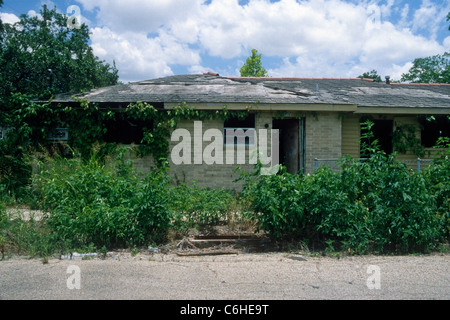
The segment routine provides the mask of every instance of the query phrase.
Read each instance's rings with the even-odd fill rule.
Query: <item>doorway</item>
[[[305,164],[305,152],[304,148],[305,134],[305,123],[304,119],[273,119],[272,128],[279,130],[279,156],[280,164],[286,167],[287,173],[296,174],[304,170]]]

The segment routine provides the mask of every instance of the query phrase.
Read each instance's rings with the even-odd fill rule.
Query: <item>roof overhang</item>
[[[187,103],[187,105],[197,110],[222,110],[225,106],[227,110],[244,111],[309,111],[313,112],[317,111],[338,112],[357,112],[357,105],[345,104],[316,104],[312,103],[304,104],[279,103],[281,104],[256,103]],[[181,105],[181,103],[164,103],[165,109],[173,109],[176,107]]]
[[[450,115],[450,109],[447,107],[383,107],[375,106],[377,107],[371,106],[358,106],[356,111],[353,113],[359,114],[363,114],[361,113],[368,114],[403,114],[416,115],[431,114],[445,114]]]

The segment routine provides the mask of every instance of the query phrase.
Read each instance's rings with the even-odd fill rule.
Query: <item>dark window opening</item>
[[[250,114],[246,117],[247,118],[241,119],[237,117],[232,117],[224,121],[224,127],[227,128],[255,128],[255,114]]]
[[[450,119],[446,116],[436,116],[431,119],[423,117],[419,120],[421,124],[422,128],[421,133],[421,145],[427,148],[431,148],[435,146],[437,141],[440,137],[450,137]]]
[[[372,126],[373,138],[369,141],[361,141],[370,145],[371,142],[378,140],[378,144],[381,151],[385,151],[386,155],[390,155],[393,151],[393,145],[392,141],[393,133],[393,120],[370,120],[375,124]],[[364,153],[364,150],[361,150],[361,157],[367,157],[368,155]],[[361,134],[366,134],[362,129]]]
[[[106,131],[104,138],[105,142],[111,143],[128,144],[141,144],[144,137],[144,130],[152,128],[152,123],[149,121],[130,119],[127,118],[122,115],[117,115],[116,120],[110,120],[105,123]]]
[[[254,145],[256,142],[255,117],[255,114],[249,114],[246,118],[242,119],[241,118],[233,117],[224,121],[224,145],[232,144],[237,145],[247,145],[245,146]],[[229,142],[234,141],[231,143]]]

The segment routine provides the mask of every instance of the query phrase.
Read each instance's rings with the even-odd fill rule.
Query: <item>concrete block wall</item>
[[[336,158],[340,158],[342,155],[342,140],[341,136],[342,132],[341,125],[342,127],[342,121],[338,113],[333,113],[319,112],[314,114],[307,114],[306,117],[305,129],[306,133],[305,144],[305,159],[306,157],[305,173],[310,173],[314,172],[314,159],[317,158],[321,159]]]
[[[184,120],[179,123],[178,128],[186,129],[190,133],[191,141],[191,150],[193,154],[191,157],[191,164],[175,164],[171,158],[171,151],[182,141],[170,141],[169,146],[169,157],[170,173],[175,183],[181,184],[185,183],[189,184],[194,182],[199,186],[204,187],[234,189],[239,190],[243,184],[234,182],[239,176],[240,172],[234,172],[238,166],[243,170],[250,173],[254,171],[254,165],[249,162],[249,148],[246,146],[245,155],[245,164],[238,164],[236,158],[237,149],[235,148],[235,164],[226,164],[226,148],[222,143],[223,149],[223,164],[206,164],[203,159],[203,164],[194,164],[194,157],[195,151],[194,144],[194,140],[201,141],[203,140],[203,134],[209,129],[217,129],[223,132],[223,120],[208,120],[202,122],[202,130],[196,133],[194,129],[194,120]],[[283,113],[283,117],[305,117],[306,134],[305,145],[306,173],[312,173],[314,170],[314,158],[339,158],[342,154],[341,143],[341,120],[338,113],[299,113],[291,112],[287,114]],[[255,119],[256,123],[255,127],[258,133],[258,129],[267,129],[267,146],[270,157],[271,147],[270,131],[272,128],[272,120],[280,114],[275,111],[257,112]],[[139,170],[143,172],[148,172],[155,167],[155,163],[151,155],[141,158],[133,158],[134,166]],[[202,153],[207,146],[211,144],[211,141],[202,141]]]

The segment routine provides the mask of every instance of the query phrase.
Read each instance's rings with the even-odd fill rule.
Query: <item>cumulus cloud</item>
[[[200,56],[194,50],[190,50],[186,44],[179,42],[171,36],[163,34],[156,38],[149,38],[146,34],[129,32],[120,33],[116,33],[106,27],[102,28],[92,28],[91,33],[92,47],[96,55],[107,61],[115,61],[119,69],[122,81],[128,82],[129,81],[148,79],[160,76],[173,75],[170,64],[193,65],[200,63]]]
[[[355,76],[373,69],[393,76],[402,72],[414,58],[442,53],[448,46],[448,38],[441,44],[435,39],[439,24],[436,18],[447,12],[430,0],[423,0],[421,7],[414,9],[409,5],[397,6],[394,0],[361,2],[337,0],[281,0],[274,2],[267,0],[251,0],[243,6],[238,0],[184,0],[149,1],[145,0],[99,0],[94,2],[89,0],[77,0],[85,10],[96,15],[96,25],[92,25],[92,46],[99,57],[109,61],[116,60],[121,79],[137,80],[174,74],[175,67],[182,66],[189,72],[214,71],[220,70],[206,70],[211,57],[228,61],[245,60],[253,47],[265,56],[278,59],[278,65],[270,67],[269,74],[275,76]],[[222,69],[228,75],[238,75],[239,69],[235,64]],[[427,37],[420,35],[426,29]]]
[[[16,15],[8,13],[4,13],[0,12],[0,21],[1,19],[3,23],[12,24],[13,24],[20,21],[20,20]]]

